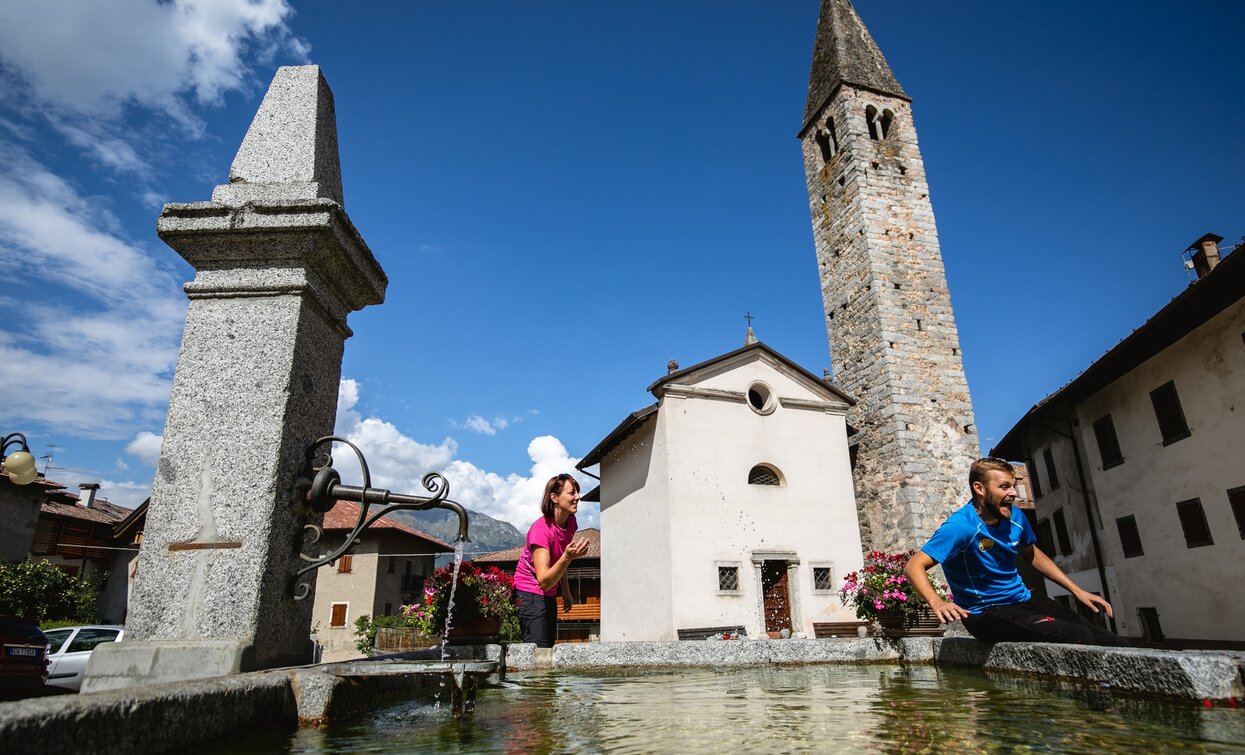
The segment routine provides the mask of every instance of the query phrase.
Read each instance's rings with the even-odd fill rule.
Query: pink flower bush
[[[866,555],[865,564],[861,569],[848,574],[840,591],[841,604],[854,607],[858,618],[871,619],[880,612],[893,609],[902,611],[907,621],[915,621],[917,615],[927,608],[910,583],[904,572],[904,567],[915,551],[890,554],[872,550]],[[945,584],[933,579],[935,591],[942,597],[950,601],[950,595]]]

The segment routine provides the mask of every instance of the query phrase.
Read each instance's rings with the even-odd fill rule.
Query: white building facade
[[[1118,633],[1147,644],[1180,648],[1245,648],[1245,591],[1238,576],[1245,559],[1245,301],[1245,257],[1238,248],[1220,259],[1217,236],[1208,234],[1190,247],[1200,278],[1070,383],[1038,404],[1010,430],[991,454],[1028,460],[1041,545],[1079,585],[1112,601]],[[1067,592],[1048,582],[1047,593],[1072,604]]]
[[[840,391],[757,341],[743,348],[683,370],[675,370],[649,387],[658,403],[632,414],[581,461],[581,469],[601,464],[602,641],[671,640],[712,630],[743,629],[750,638],[788,632],[813,637],[815,622],[852,621],[855,613],[841,606],[837,595],[843,576],[863,564],[849,455],[845,413],[853,401]]]

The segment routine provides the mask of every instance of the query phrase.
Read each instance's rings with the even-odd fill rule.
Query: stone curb
[[[991,644],[962,638],[941,638],[933,641],[933,659],[936,664],[969,666],[990,670],[1024,673],[1090,682],[1125,691],[1193,700],[1224,700],[1245,698],[1245,654],[1208,651],[1177,651],[1134,648],[1116,648],[1055,644],[1003,643]]]

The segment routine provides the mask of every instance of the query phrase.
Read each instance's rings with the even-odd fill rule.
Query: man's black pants
[[[1110,646],[1128,646],[1127,642],[1115,634],[1092,623],[1074,611],[1049,598],[1033,594],[1029,600],[1013,604],[992,606],[963,620],[964,626],[974,638],[987,642],[1047,642]]]

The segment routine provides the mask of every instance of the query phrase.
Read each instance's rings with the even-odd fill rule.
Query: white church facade
[[[841,606],[837,594],[843,575],[862,566],[862,550],[849,453],[846,413],[853,399],[750,336],[746,346],[683,370],[676,367],[648,388],[658,402],[631,415],[580,461],[580,470],[600,464],[602,616],[602,641],[673,640],[714,629],[743,629],[749,637],[779,636],[784,628],[794,636],[814,636],[814,622],[854,621],[854,612]]]

